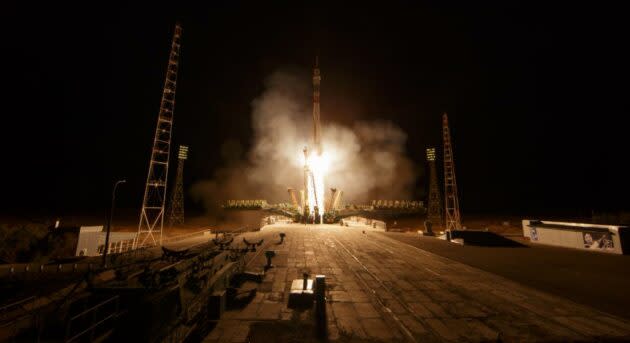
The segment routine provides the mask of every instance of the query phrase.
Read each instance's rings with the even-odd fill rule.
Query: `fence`
[[[113,296],[78,314],[70,318],[67,323],[66,330],[66,335],[65,342],[68,343],[79,340],[89,334],[89,341],[95,341],[95,334],[97,338],[108,333],[107,328],[113,328],[115,320],[118,316],[119,310],[119,296]]]

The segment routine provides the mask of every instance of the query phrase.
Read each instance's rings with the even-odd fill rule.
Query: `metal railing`
[[[37,329],[38,317],[38,313],[33,304],[37,299],[34,295],[0,307],[0,341],[8,341],[17,336],[22,326],[26,325]],[[39,334],[37,334],[34,341],[39,341]],[[11,314],[9,319],[6,314]]]
[[[58,274],[60,275],[82,273],[98,269],[101,263],[94,262],[90,263],[83,262],[81,263],[67,263],[45,264],[32,264],[28,263],[5,265],[0,266],[0,279],[22,274],[36,275],[37,274]]]
[[[176,242],[191,238],[197,236],[206,234],[210,234],[212,231],[211,227],[207,227],[207,229],[202,230],[184,234],[174,236],[162,239],[162,245]],[[146,243],[143,245],[138,245],[135,250],[154,247],[160,245],[156,243]]]
[[[0,279],[18,274],[48,274],[52,273],[61,274],[78,274],[101,269],[100,256],[86,258],[86,259],[80,262],[49,264],[39,264],[25,263],[4,265],[0,266]],[[119,253],[113,253],[108,256],[107,264],[109,268],[115,267],[129,263],[141,257],[150,258],[151,253],[147,250],[157,245],[147,244],[134,249]],[[210,238],[213,230],[209,227],[206,227],[202,230],[179,235],[163,239],[162,244],[166,244],[178,242],[198,236],[206,235]],[[240,228],[232,233],[242,233],[247,228]]]
[[[0,322],[6,314],[7,313],[13,310],[17,310],[18,308],[27,312],[28,312],[28,310],[24,308],[24,305],[31,302],[32,301],[36,298],[35,296],[31,296],[21,300],[8,304],[4,306],[0,307]]]
[[[69,319],[66,328],[66,333],[65,342],[67,343],[75,341],[87,334],[91,335],[89,341],[94,341],[95,337],[94,336],[96,330],[102,327],[109,322],[113,321],[119,315],[119,296],[114,296],[74,316]],[[73,323],[80,321],[84,321],[88,320],[89,324],[88,327],[76,333],[72,332],[73,327]],[[112,312],[100,313],[98,312],[102,310],[105,311],[109,308],[105,305],[112,304],[113,303],[113,308],[108,309]],[[87,317],[91,315],[91,319]]]
[[[167,238],[162,240],[162,244],[168,243],[172,243],[180,241],[191,238],[197,236],[204,235],[208,234],[208,235],[212,233],[212,229],[208,228],[203,230],[185,234],[175,236]]]

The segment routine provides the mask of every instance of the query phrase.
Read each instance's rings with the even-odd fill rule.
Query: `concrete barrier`
[[[533,220],[526,219],[522,221],[523,236],[530,238],[530,242],[534,243],[550,245],[573,248],[590,251],[598,251],[617,254],[626,254],[630,251],[629,228],[625,226],[564,222]]]

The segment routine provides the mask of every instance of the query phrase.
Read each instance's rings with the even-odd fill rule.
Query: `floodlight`
[[[178,154],[178,158],[182,160],[186,160],[188,155],[188,146],[180,145]]]

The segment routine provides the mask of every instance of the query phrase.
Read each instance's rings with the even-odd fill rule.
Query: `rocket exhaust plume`
[[[284,69],[271,74],[266,80],[263,93],[252,102],[251,123],[254,135],[251,145],[246,151],[241,143],[232,139],[227,139],[221,148],[224,165],[214,172],[213,178],[196,182],[191,188],[192,199],[202,203],[210,215],[221,221],[223,216],[234,215],[221,210],[220,206],[226,199],[267,199],[270,203],[289,202],[287,187],[295,188],[299,196],[300,205],[308,205],[310,195],[306,194],[304,173],[305,160],[302,148],[309,145],[309,168],[319,168],[323,170],[327,186],[343,190],[344,201],[355,203],[366,203],[372,199],[407,199],[411,197],[416,177],[412,163],[405,155],[406,134],[398,127],[389,121],[368,121],[356,120],[351,127],[332,122],[333,114],[317,128],[317,119],[312,122],[306,118],[316,119],[318,104],[310,96],[320,95],[310,85],[309,72]],[[324,189],[322,185],[317,194],[320,212],[324,212]],[[208,155],[216,154],[216,147],[209,144],[207,148],[200,146],[198,150],[205,148]],[[322,155],[318,155],[314,137],[318,139]],[[233,218],[226,218],[229,224]]]

